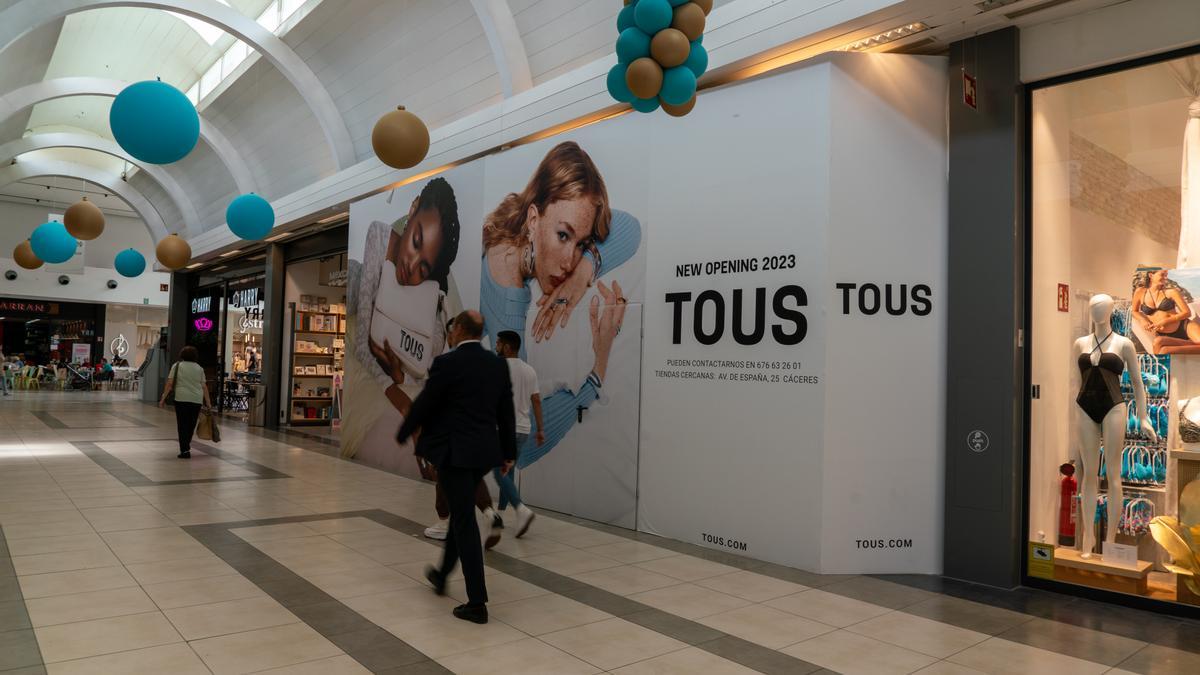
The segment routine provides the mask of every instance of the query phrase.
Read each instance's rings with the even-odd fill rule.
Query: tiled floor
[[[454,620],[448,610],[464,598],[457,579],[448,598],[434,597],[421,578],[424,565],[438,557],[438,547],[419,535],[432,513],[432,487],[340,459],[328,440],[226,425],[220,447],[198,442],[191,462],[174,459],[172,414],[135,401],[129,393],[21,392],[0,406],[0,673],[446,673],[811,673],[1200,673],[1200,624],[1031,590],[1004,592],[928,577],[820,576],[550,514],[540,517],[526,539],[505,539],[487,558],[492,622],[481,627]]]

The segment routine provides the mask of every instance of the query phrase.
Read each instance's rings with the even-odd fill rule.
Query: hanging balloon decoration
[[[708,54],[701,43],[707,15],[712,10],[713,0],[628,0],[617,16],[618,36],[615,47],[618,63],[611,68],[607,77],[607,90],[615,100],[629,104],[639,112],[652,112],[661,106],[671,116],[682,117],[694,109],[698,78],[708,69]]]
[[[236,198],[228,205],[226,213],[226,222],[230,230],[239,237],[246,240],[260,240],[267,236],[274,226],[275,218],[274,210],[268,201],[254,193],[247,193]]]
[[[13,253],[13,257],[19,266],[28,270],[34,270],[40,268],[44,263],[33,251],[31,244],[29,240],[25,240],[16,246]]]
[[[117,254],[114,260],[114,266],[118,273],[126,277],[136,277],[143,273],[146,267],[146,261],[144,256],[139,252],[134,249],[130,248],[122,251]]]
[[[138,160],[155,164],[167,164],[181,160],[195,147],[199,138],[200,124],[197,111],[185,94],[171,85],[156,80],[138,82],[130,85],[120,92],[113,102],[110,111],[110,125],[114,138],[123,149]]]
[[[158,261],[164,268],[173,271],[183,268],[190,262],[192,251],[187,241],[175,234],[170,234],[159,241],[156,247],[156,257]]]
[[[400,106],[396,110],[383,115],[374,126],[371,139],[374,152],[383,163],[393,168],[402,169],[412,168],[424,160],[429,150],[430,140],[428,128],[419,117]]]
[[[55,221],[50,221],[38,226],[34,231],[30,239],[31,248],[36,257],[45,262],[54,264],[68,262],[77,250],[77,241],[67,230],[63,223]]]
[[[99,207],[88,201],[86,195],[65,211],[63,223],[69,233],[77,239],[86,240],[94,240],[102,234],[105,226],[104,216]]]

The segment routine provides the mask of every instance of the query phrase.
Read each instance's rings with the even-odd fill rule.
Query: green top
[[[203,393],[203,388],[205,381],[205,376],[203,368],[195,362],[179,361],[172,368],[168,378],[174,380],[174,396],[176,401],[201,404],[204,402]]]

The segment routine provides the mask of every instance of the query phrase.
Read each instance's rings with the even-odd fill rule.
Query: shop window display
[[[1030,353],[1031,381],[1028,533],[1031,541],[1028,575],[1200,607],[1200,384],[1200,56],[1190,56],[1037,89],[1032,92],[1031,296]]]

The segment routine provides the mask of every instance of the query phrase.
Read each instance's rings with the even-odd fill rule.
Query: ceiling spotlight
[[[862,39],[841,47],[838,51],[866,51],[883,45],[931,29],[928,25],[922,22],[914,22]]]

